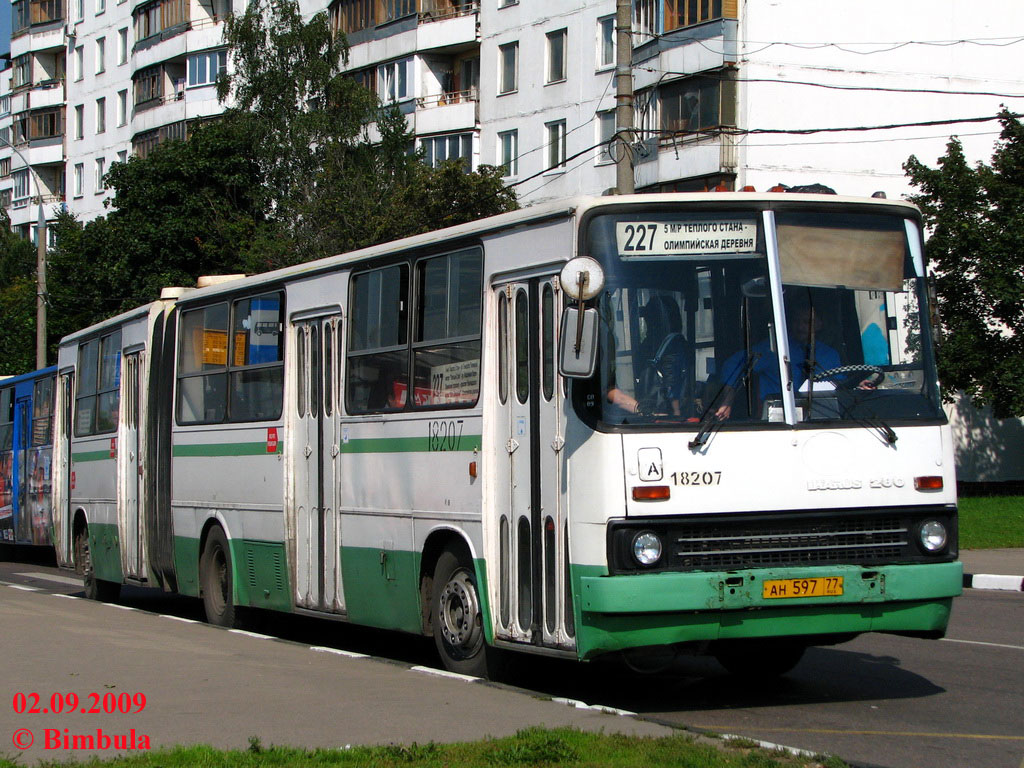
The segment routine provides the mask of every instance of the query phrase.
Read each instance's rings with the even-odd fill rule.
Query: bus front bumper
[[[670,573],[607,576],[580,573],[577,581],[580,610],[578,650],[581,659],[628,648],[709,640],[808,635],[840,635],[873,631],[942,634],[948,622],[952,598],[962,593],[963,572],[961,562],[914,565],[798,567],[728,572]],[[827,596],[788,597],[784,588],[799,580],[842,579],[842,594]]]

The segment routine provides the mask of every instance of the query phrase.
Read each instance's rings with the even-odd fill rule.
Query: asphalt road
[[[1024,768],[1024,593],[969,590],[956,603],[947,639],[938,642],[869,634],[838,647],[811,649],[797,668],[787,676],[763,688],[726,675],[712,659],[681,657],[656,674],[640,674],[614,664],[581,665],[530,658],[516,664],[509,683],[536,693],[632,711],[656,722],[747,737],[839,756],[853,764],[906,768]],[[321,620],[261,615],[257,630],[298,642],[369,654],[412,665],[437,665],[430,641],[404,635],[363,629]],[[0,563],[0,580],[68,594],[81,592],[68,574],[41,563]],[[202,618],[199,601],[138,589],[126,589],[121,603],[152,612],[193,619]],[[333,718],[325,712],[323,728],[330,729]],[[395,732],[395,741],[403,741],[403,733]]]

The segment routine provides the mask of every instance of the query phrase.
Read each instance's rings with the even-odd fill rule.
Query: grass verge
[[[959,525],[960,545],[961,549],[970,549],[1024,547],[1024,496],[973,496],[959,498]]]
[[[106,768],[276,768],[282,766],[301,768],[320,768],[331,766],[362,768],[665,768],[844,768],[847,764],[834,757],[807,757],[763,749],[746,740],[711,742],[685,733],[659,738],[645,738],[563,729],[529,728],[511,737],[466,743],[367,747],[307,750],[284,747],[263,747],[257,738],[251,738],[249,750],[223,751],[203,746],[183,747],[99,760],[76,762],[59,761],[38,764],[42,766],[102,766]],[[20,763],[0,758],[0,768],[20,768]]]

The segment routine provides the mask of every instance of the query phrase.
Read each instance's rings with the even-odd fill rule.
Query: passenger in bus
[[[837,368],[841,365],[839,353],[819,338],[824,322],[823,314],[806,303],[791,309],[789,315],[788,336],[794,385],[798,390],[817,372]],[[779,364],[777,352],[773,351],[768,339],[764,339],[750,349],[752,362],[749,366],[749,378],[757,381],[757,404],[769,399],[781,397],[782,387],[779,376]],[[748,358],[745,350],[740,350],[727,359],[722,369],[722,390],[716,399],[721,403],[714,413],[719,420],[725,420],[731,417],[736,394],[748,369]]]
[[[640,310],[639,315],[644,321],[646,332],[637,352],[638,363],[633,394],[624,391],[615,385],[614,369],[609,378],[610,386],[607,392],[607,399],[627,412],[645,415],[668,415],[678,417],[684,415],[687,343],[682,331],[682,320],[678,304],[672,297],[659,294],[653,296]]]

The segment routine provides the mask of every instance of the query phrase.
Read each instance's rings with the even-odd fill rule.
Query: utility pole
[[[631,0],[616,0],[616,143],[619,155],[616,161],[616,194],[632,194],[634,190],[634,176],[632,151],[634,119],[632,67],[632,43],[631,26],[632,4]]]

